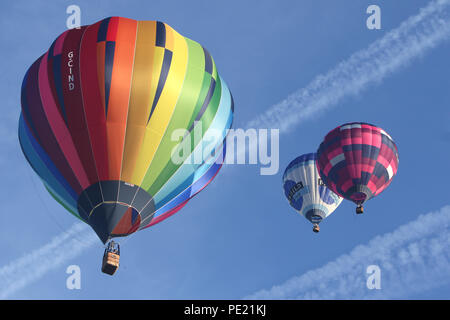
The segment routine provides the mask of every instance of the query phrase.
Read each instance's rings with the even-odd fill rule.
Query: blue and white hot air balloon
[[[316,165],[316,153],[310,153],[298,157],[291,162],[287,167],[283,175],[283,188],[286,196],[291,206],[314,225],[313,232],[320,232],[319,223],[333,212],[339,206],[343,199],[325,186],[319,175]]]

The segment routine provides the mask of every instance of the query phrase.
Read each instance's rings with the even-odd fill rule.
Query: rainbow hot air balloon
[[[111,17],[90,25],[66,31],[55,40],[47,52],[34,62],[25,75],[22,87],[22,111],[19,123],[19,138],[22,149],[29,163],[40,177],[50,194],[70,212],[93,228],[103,243],[114,237],[126,236],[163,220],[177,211],[208,184],[219,171],[226,146],[225,139],[233,117],[233,101],[229,89],[218,73],[213,59],[207,50],[198,43],[182,36],[165,23],[157,21],[139,21],[118,17]],[[201,157],[194,161],[192,156],[201,153]],[[178,161],[173,161],[173,154],[178,154]]]
[[[363,203],[381,193],[391,183],[392,179],[397,172],[399,160],[397,147],[390,135],[380,128],[370,124],[355,122],[341,125],[328,133],[317,151],[318,156],[317,165],[321,177],[329,188],[346,199],[353,201],[357,206],[357,213],[363,213]]]
[[[283,188],[286,196],[291,206],[314,225],[313,232],[319,232],[319,223],[333,212],[339,206],[343,199],[326,187],[319,176],[316,166],[316,153],[310,153],[298,157],[291,162],[287,167],[283,175]]]

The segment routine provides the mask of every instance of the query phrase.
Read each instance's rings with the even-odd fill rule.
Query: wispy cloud
[[[334,299],[365,298],[399,298],[445,284],[450,283],[450,234],[448,229],[450,218],[450,207],[445,207],[438,212],[427,214],[391,233],[376,237],[368,245],[356,247],[351,253],[342,256],[321,268],[307,272],[269,290],[262,290],[246,297],[252,299],[306,299],[311,298]],[[410,64],[416,59],[450,38],[449,0],[437,0],[431,2],[416,15],[409,18],[397,28],[391,31],[365,49],[358,51],[324,75],[319,75],[309,84],[267,110],[264,114],[248,123],[247,127],[279,128],[281,132],[287,132],[303,121],[319,115],[328,109],[335,106],[345,97],[358,94],[370,84],[378,83],[391,74]],[[380,265],[382,273],[382,290],[368,290],[366,286],[366,267],[372,264]]]
[[[325,74],[317,76],[314,80],[305,87],[292,94],[282,101],[274,105],[259,117],[247,123],[247,128],[279,128],[281,132],[285,132],[293,128],[298,124],[319,114],[336,105],[345,97],[358,94],[370,84],[379,82],[389,75],[408,65],[417,58],[446,40],[450,39],[450,16],[449,12],[450,0],[436,0],[430,2],[426,7],[422,8],[418,14],[409,18],[387,34],[364,49],[357,52]]]
[[[98,239],[94,232],[86,225],[81,223],[76,223],[71,228],[55,237],[47,244],[0,268],[0,300],[8,297],[17,291],[37,281],[47,274],[49,271],[53,270],[82,253],[85,249],[90,247],[97,243]]]
[[[249,299],[384,299],[407,298],[414,294],[450,283],[450,206],[446,206],[438,211],[419,216],[416,220],[401,226],[394,231],[374,238],[366,245],[357,246],[348,254],[342,255],[335,260],[318,269],[311,270],[280,285],[275,286],[268,290],[261,290],[247,297]],[[378,265],[381,270],[381,290],[369,290],[366,285],[367,278],[366,269],[370,265]]]
[[[283,133],[295,125],[335,105],[345,96],[357,94],[369,84],[379,81],[388,75],[407,65],[415,58],[435,47],[444,40],[449,38],[450,32],[450,21],[447,10],[450,0],[437,0],[431,2],[428,6],[420,10],[419,14],[408,19],[397,28],[387,33],[384,37],[370,45],[367,49],[359,51],[327,73],[316,77],[308,86],[299,90],[271,108],[261,116],[248,123],[247,128],[279,128]],[[5,298],[43,277],[46,273],[78,255],[98,241],[94,233],[86,225],[76,224],[66,232],[56,237],[49,243],[43,247],[27,255],[0,268],[0,298]],[[301,280],[310,285],[318,278],[313,275],[309,275]],[[277,288],[270,291],[263,291],[257,294],[263,296],[267,293],[277,298]],[[427,244],[435,250],[440,250],[435,241]],[[80,243],[75,235],[80,232],[85,241]],[[286,286],[294,286],[296,280]],[[417,248],[421,248],[418,241]],[[346,261],[345,255],[342,260]],[[387,271],[390,266],[386,265]]]

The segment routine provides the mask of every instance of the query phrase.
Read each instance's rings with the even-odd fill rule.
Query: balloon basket
[[[117,270],[119,266],[120,254],[120,248],[118,244],[117,244],[113,241],[111,241],[108,245],[108,246],[105,250],[102,263],[102,272],[109,275],[114,275],[114,274]]]

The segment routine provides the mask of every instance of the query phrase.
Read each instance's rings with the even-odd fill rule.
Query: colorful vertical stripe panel
[[[19,123],[19,138],[24,155],[53,198],[74,215],[90,225],[104,243],[114,237],[124,236],[162,221],[180,209],[196,194],[209,184],[221,168],[220,158],[224,156],[226,136],[232,124],[234,107],[230,89],[219,75],[211,54],[200,44],[181,35],[167,24],[159,21],[140,21],[119,17],[110,17],[90,25],[66,31],[57,38],[46,52],[30,66],[23,80],[21,99],[22,111]],[[173,161],[173,153],[182,154],[180,159]],[[196,155],[200,152],[202,156],[199,161]],[[214,139],[209,138],[215,132]]]

